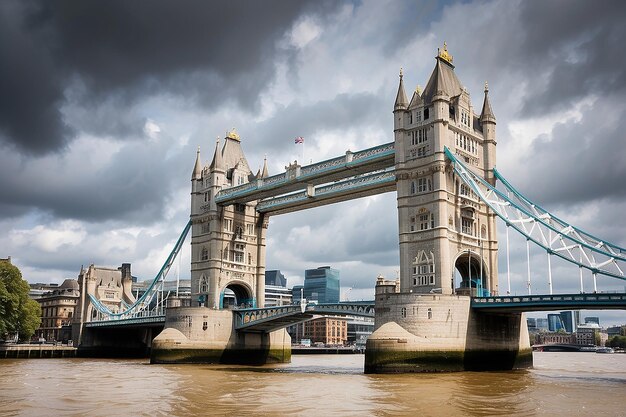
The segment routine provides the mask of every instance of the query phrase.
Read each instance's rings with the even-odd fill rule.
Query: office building
[[[548,314],[547,318],[548,320],[548,330],[551,332],[556,332],[559,330],[564,328],[561,318],[561,314]]]
[[[304,297],[309,301],[315,301],[319,303],[338,303],[340,299],[340,271],[332,268],[329,266],[317,267],[319,268],[305,270],[304,291]]]

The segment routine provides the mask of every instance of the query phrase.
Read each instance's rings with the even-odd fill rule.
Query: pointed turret
[[[417,107],[423,103],[421,97],[421,88],[418,84],[414,92],[410,103],[409,106],[410,109]]]
[[[397,110],[404,110],[408,107],[408,102],[405,91],[403,81],[403,73],[401,68],[400,70],[400,74],[399,75],[400,79],[398,91],[394,107],[394,111]]]
[[[262,169],[260,178],[265,178],[269,176],[267,164],[267,159],[265,155],[264,160],[263,169]]]
[[[425,104],[430,104],[435,96],[446,96],[450,98],[458,96],[463,92],[463,88],[454,71],[453,58],[448,52],[446,43],[444,41],[444,48],[442,52],[439,48],[436,60],[436,65],[427,83],[421,98]]]
[[[224,166],[223,161],[222,154],[220,150],[220,141],[219,137],[217,137],[216,142],[216,146],[214,156],[212,162],[210,166],[210,170],[213,171],[217,170],[224,171]]]
[[[200,146],[198,146],[197,155],[194,168],[192,175],[192,180],[197,180],[201,179],[202,173],[202,168],[200,160]]]
[[[490,122],[496,124],[496,119],[491,107],[488,95],[488,91],[489,91],[487,82],[485,82],[485,87],[484,92],[485,94],[484,101],[480,118],[480,123]]]

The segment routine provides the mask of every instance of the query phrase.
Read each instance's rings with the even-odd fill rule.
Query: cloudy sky
[[[7,1],[0,2],[0,257],[10,255],[30,282],[59,282],[78,273],[81,265],[117,266],[128,261],[139,279],[153,278],[189,217],[190,177],[198,145],[207,164],[217,137],[236,126],[250,164],[256,171],[267,154],[271,174],[282,172],[289,160],[317,161],[392,140],[392,110],[398,83],[399,67],[403,67],[408,92],[427,82],[437,50],[446,40],[460,79],[471,94],[476,113],[481,110],[484,80],[489,82],[492,107],[497,118],[498,169],[529,197],[577,226],[616,244],[626,247],[626,53],[626,7],[622,2],[560,1],[466,1],[461,3],[421,1],[265,1],[261,2],[151,1]],[[394,277],[398,268],[397,217],[393,193],[270,219],[267,268],[283,270],[291,285],[301,283],[304,269],[328,264],[341,270],[343,295],[351,299],[371,298],[376,274]],[[513,292],[523,293],[526,269],[524,240],[512,238]],[[554,261],[555,287],[558,292],[578,291],[578,270]],[[534,292],[547,292],[545,254],[532,251]],[[626,282],[599,278],[601,290],[624,290]],[[625,312],[603,313],[604,323],[626,323]],[[181,262],[181,277],[188,276],[188,254]],[[305,138],[305,151],[292,142],[297,135]],[[591,278],[585,275],[586,289],[591,288]],[[501,261],[501,283],[505,269]]]

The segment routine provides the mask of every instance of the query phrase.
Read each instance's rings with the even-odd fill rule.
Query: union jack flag
[[[295,138],[295,144],[299,144],[302,143],[303,145],[304,141],[304,138],[299,136]]]

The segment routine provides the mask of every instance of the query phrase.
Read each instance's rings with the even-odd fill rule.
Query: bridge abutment
[[[470,309],[470,296],[430,294],[398,293],[376,294],[376,325],[374,333],[367,340],[365,356],[365,373],[387,373],[503,370],[527,368],[532,366],[532,354],[524,315],[520,313],[491,313],[475,312]]]
[[[258,333],[235,331],[233,323],[233,310],[217,310],[201,307],[170,307],[167,311],[166,323],[164,331],[152,341],[151,358],[151,363],[198,363],[221,364],[243,364],[260,365],[270,363],[286,363],[291,361],[291,338],[285,329],[267,333]]]

